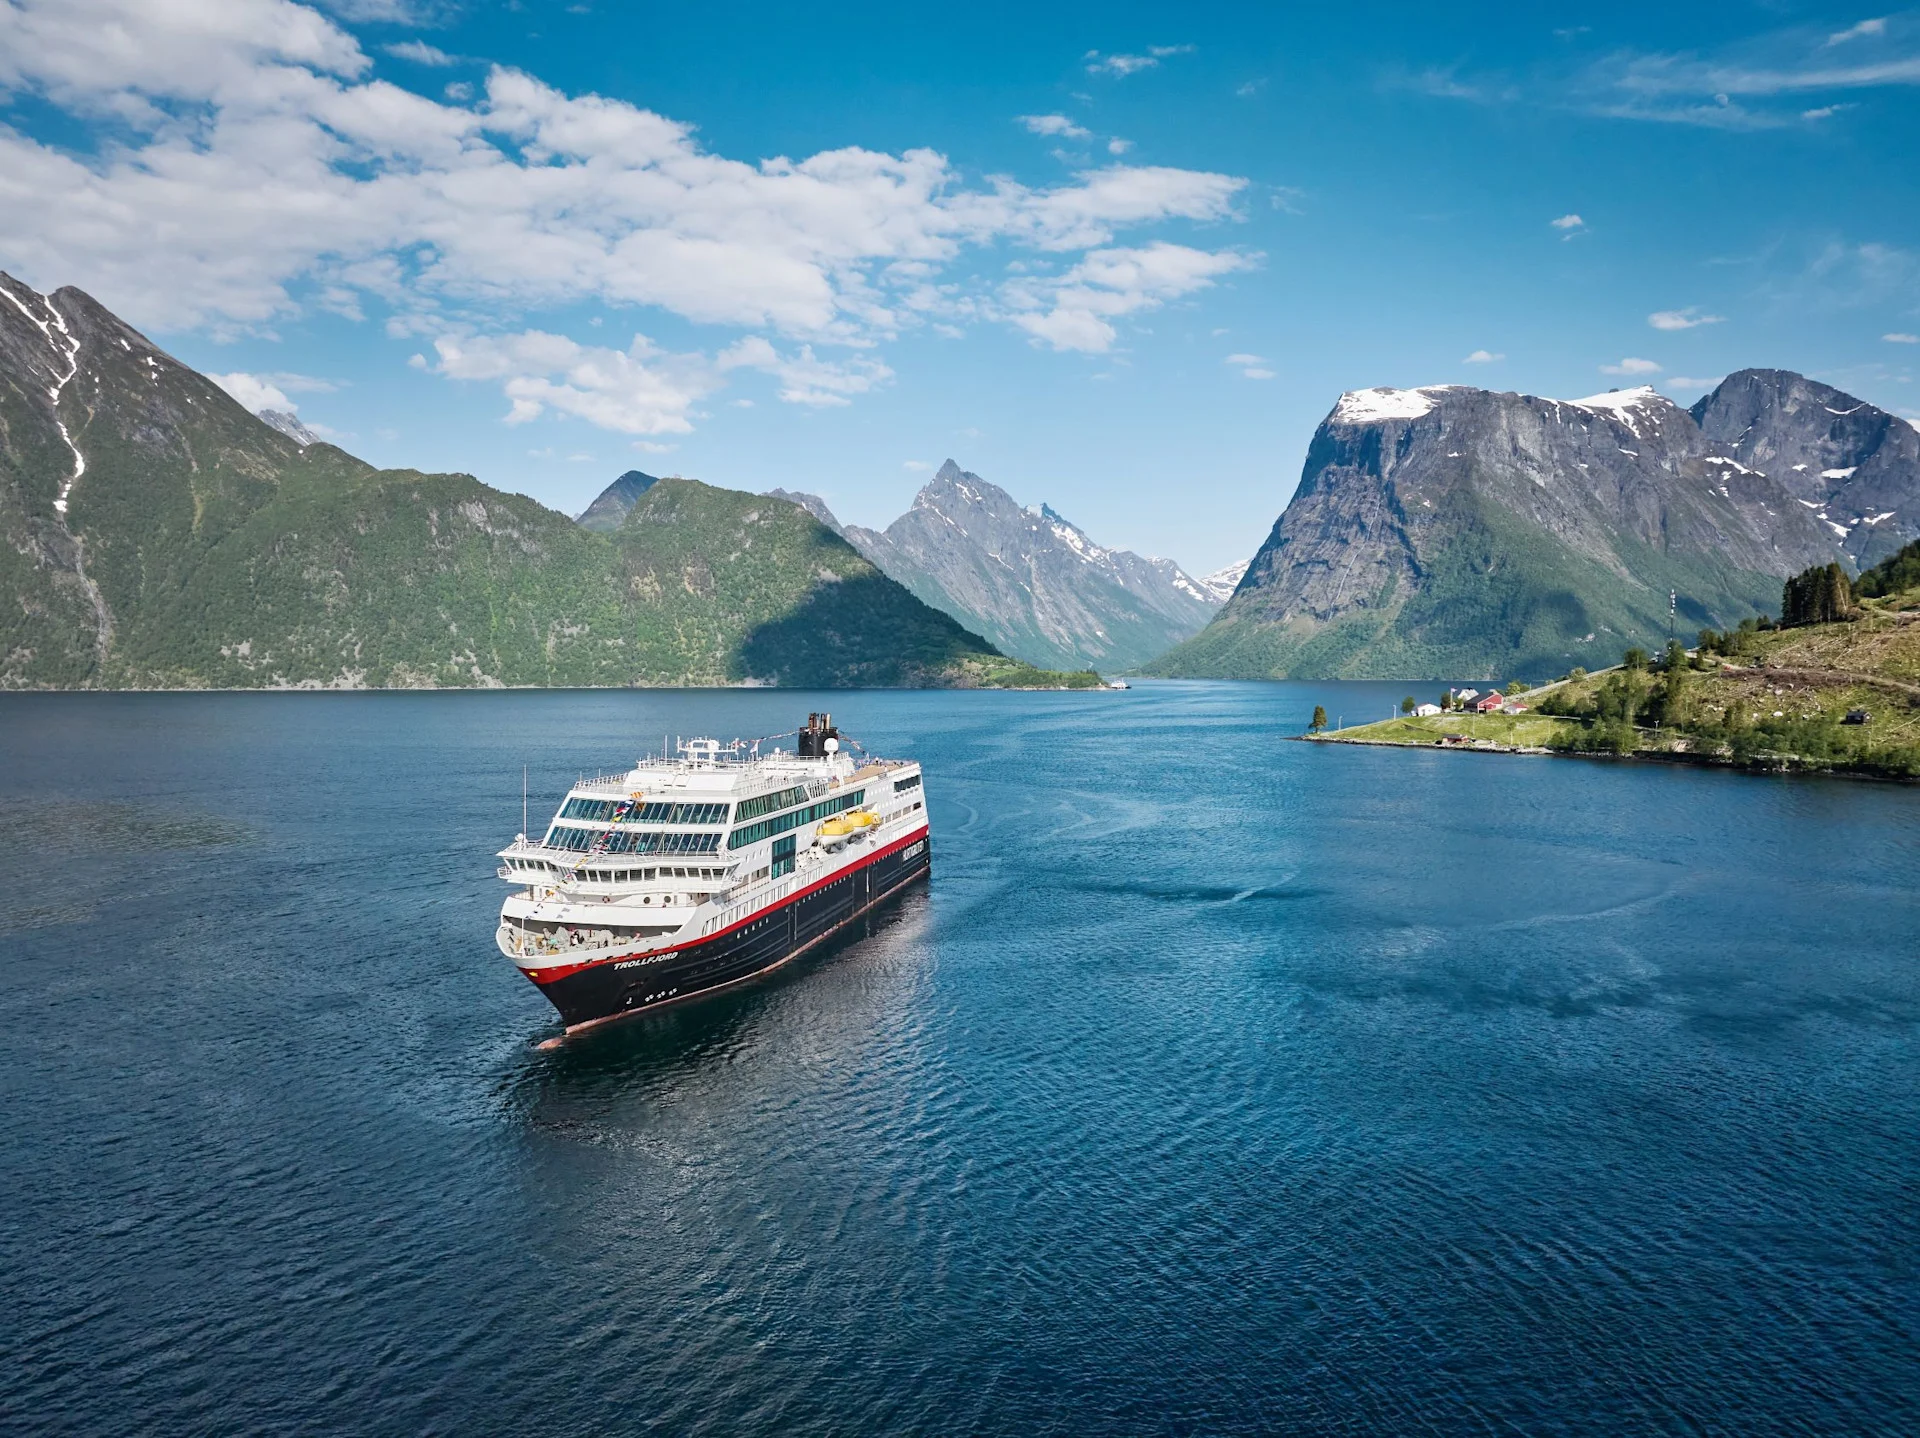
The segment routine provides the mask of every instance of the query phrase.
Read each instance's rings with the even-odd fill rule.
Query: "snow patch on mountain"
[[[1330,417],[1336,422],[1358,424],[1400,419],[1416,419],[1430,412],[1436,404],[1431,395],[1453,387],[1446,384],[1404,390],[1385,387],[1372,388],[1342,393]]]
[[[1198,582],[1209,594],[1214,602],[1224,604],[1233,594],[1240,584],[1252,562],[1250,558],[1223,567],[1201,578]]]

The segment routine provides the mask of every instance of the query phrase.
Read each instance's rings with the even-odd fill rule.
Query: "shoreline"
[[[1303,734],[1284,736],[1287,740],[1319,744],[1337,744],[1507,756],[1563,758],[1620,763],[1642,763],[1714,769],[1763,777],[1809,776],[1906,785],[1920,784],[1920,779],[1835,765],[1808,762],[1791,757],[1772,761],[1737,761],[1729,755],[1703,754],[1681,751],[1642,750],[1629,753],[1556,749],[1543,746],[1504,745],[1489,739],[1460,744],[1422,743],[1394,739],[1343,737],[1358,731],[1337,731],[1333,734]]]

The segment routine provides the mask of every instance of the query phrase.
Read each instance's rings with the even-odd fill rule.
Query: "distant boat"
[[[1129,683],[1123,679],[1113,679],[1106,682],[1106,687],[1110,689],[1119,690],[1127,690],[1131,687]]]

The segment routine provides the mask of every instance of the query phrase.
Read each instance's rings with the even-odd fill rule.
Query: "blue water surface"
[[[1352,721],[1386,711],[1404,686],[1147,684],[1123,694],[709,692],[0,696],[0,813],[15,861],[0,904],[1,1429],[51,1433],[1914,1433],[1920,1423],[1920,789],[1595,762],[1290,744],[1316,701]],[[768,735],[823,707],[872,750],[926,761],[936,872],[859,942],[754,988],[538,1050],[553,1016],[490,943],[501,894],[491,855],[519,829],[523,762],[537,826],[577,772],[619,767],[666,734]]]

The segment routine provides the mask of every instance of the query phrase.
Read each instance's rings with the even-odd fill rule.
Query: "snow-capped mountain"
[[[1779,607],[1782,578],[1842,554],[1856,563],[1903,543],[1920,497],[1919,434],[1872,407],[1783,371],[1741,371],[1688,411],[1645,386],[1566,401],[1452,385],[1344,393],[1312,438],[1300,485],[1237,590],[1207,630],[1149,667],[1150,672],[1200,677],[1537,677],[1615,661],[1628,645],[1658,648],[1671,628],[1680,637]]]
[[[1253,561],[1249,559],[1228,565],[1201,578],[1196,582],[1219,603],[1224,604],[1232,597]]]
[[[882,532],[848,525],[841,531],[869,560],[923,599],[983,634],[1009,654],[1046,667],[1091,666],[1113,672],[1139,664],[1201,629],[1221,601],[1172,561],[1104,547],[1045,503],[1033,509],[949,459],[915,498],[912,508]],[[825,506],[811,496],[786,495],[821,516]]]

